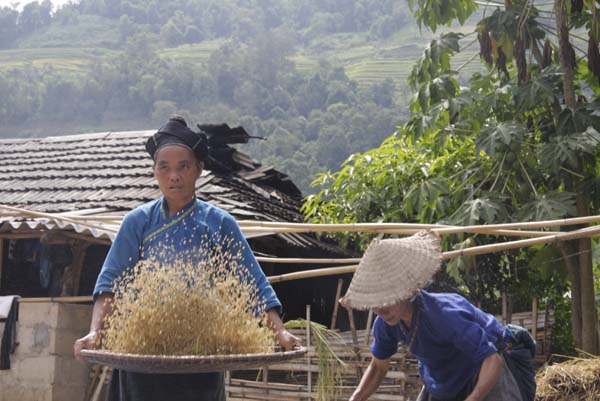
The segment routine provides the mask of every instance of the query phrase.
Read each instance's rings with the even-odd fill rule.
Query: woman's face
[[[153,169],[155,178],[158,182],[160,190],[165,197],[168,203],[172,203],[177,205],[188,202],[195,196],[195,182],[202,172],[203,162],[197,162],[192,152],[188,149],[182,146],[176,145],[166,145],[157,152]]]
[[[410,310],[410,304],[404,301],[394,305],[383,307],[377,308],[373,308],[373,312],[382,318],[388,325],[393,326],[399,324],[402,319],[406,317]]]

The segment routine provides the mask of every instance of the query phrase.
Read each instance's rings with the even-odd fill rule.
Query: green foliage
[[[321,191],[307,199],[304,210],[309,219],[320,222],[392,221],[397,222],[446,222],[463,225],[556,219],[579,215],[577,196],[593,214],[598,213],[598,175],[600,164],[600,140],[598,122],[600,103],[597,98],[600,86],[587,71],[587,66],[580,62],[575,84],[577,107],[571,111],[564,106],[563,76],[552,54],[553,44],[541,17],[545,13],[523,2],[497,10],[479,22],[476,32],[485,68],[462,80],[452,60],[463,51],[468,34],[447,32],[432,41],[415,64],[408,79],[414,93],[410,105],[413,116],[378,148],[350,157],[338,172],[322,174],[314,183]],[[499,289],[511,288],[517,293],[530,295],[526,287],[531,281],[541,297],[563,311],[567,304],[564,270],[540,270],[534,265],[551,257],[547,251],[506,253],[502,255],[456,259],[448,264],[448,273],[476,299],[488,302],[497,301]],[[415,15],[418,22],[435,31],[439,26],[460,22],[475,10],[475,3],[468,1],[427,1],[416,1]],[[478,235],[472,244],[463,238],[455,238],[458,247],[482,244],[494,239]],[[526,275],[519,273],[518,266],[527,265],[529,258],[536,258],[533,267],[524,267]],[[472,280],[473,272],[480,274],[481,286]],[[436,163],[445,166],[440,170],[430,169]],[[567,331],[562,334],[566,344],[570,339]],[[464,147],[466,153],[454,152]]]
[[[319,176],[314,184],[324,188],[319,192],[307,198],[302,210],[310,220],[325,223],[337,222],[344,223],[375,221],[437,221],[457,207],[461,192],[474,180],[473,174],[481,170],[471,170],[475,160],[472,141],[454,142],[450,137],[443,151],[436,155],[431,146],[433,139],[422,137],[417,142],[408,141],[400,130],[397,134],[385,140],[379,148],[362,154],[356,154],[345,161],[341,170],[335,173],[326,173]],[[458,177],[469,177],[464,182]]]
[[[416,0],[417,9],[415,6],[415,0],[409,0],[409,7],[413,10],[420,27],[423,25],[435,32],[439,26],[444,25],[450,26],[456,19],[460,24],[464,24],[467,19],[477,8],[476,3],[470,0]]]

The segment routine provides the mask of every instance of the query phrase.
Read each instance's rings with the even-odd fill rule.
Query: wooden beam
[[[87,249],[90,244],[81,240],[76,240],[72,248],[72,259],[71,263],[72,275],[69,285],[70,289],[70,293],[65,293],[62,295],[69,296],[77,296],[79,292],[80,279],[82,272],[84,268],[84,263]],[[63,287],[64,285],[67,283],[63,283]]]
[[[531,316],[533,324],[532,325],[532,330],[531,334],[534,340],[534,342],[537,336],[537,317],[538,311],[537,313],[538,307],[538,301],[537,297],[533,297],[532,304],[532,316]]]
[[[27,298],[20,298],[17,300],[21,303],[36,303],[46,302],[69,303],[86,303],[93,302],[93,296],[67,296],[65,297],[49,297]]]
[[[73,232],[63,232],[64,235],[71,238],[85,241],[91,244],[98,245],[104,245],[109,246],[113,243],[112,242],[111,240],[102,238],[98,238]]]
[[[0,290],[2,287],[2,275],[3,269],[4,251],[4,239],[2,238],[0,238]]]
[[[0,238],[3,239],[13,240],[24,239],[28,239],[39,238],[43,236],[45,232],[39,231],[35,232],[28,232],[8,233],[4,233],[0,234]]]

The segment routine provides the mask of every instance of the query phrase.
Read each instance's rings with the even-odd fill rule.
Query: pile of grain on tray
[[[112,352],[151,355],[206,355],[272,352],[274,341],[271,330],[267,327],[264,315],[265,304],[258,300],[256,287],[246,267],[239,263],[240,255],[213,248],[209,250],[195,249],[193,258],[182,257],[166,262],[164,257],[148,259],[139,263],[115,285],[115,295],[112,314],[106,320],[103,335],[102,348]],[[166,248],[161,251],[162,256],[173,252]]]

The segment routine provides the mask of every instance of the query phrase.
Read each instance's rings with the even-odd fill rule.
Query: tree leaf
[[[575,203],[575,194],[568,192],[561,192],[553,191],[545,194],[540,194],[531,201],[522,206],[517,215],[521,221],[530,221],[553,220],[564,218],[577,215],[577,211]]]
[[[495,125],[489,126],[482,130],[476,141],[477,150],[483,150],[491,157],[503,156],[504,154],[513,142],[522,143],[526,129],[521,122],[513,121],[509,121]]]

